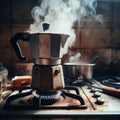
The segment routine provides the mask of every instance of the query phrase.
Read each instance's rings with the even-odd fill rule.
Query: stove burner
[[[87,108],[87,107],[84,100],[81,96],[77,87],[72,86],[68,86],[64,88],[64,89],[56,91],[42,91],[30,89],[24,91],[23,89],[19,91],[20,90],[15,91],[10,95],[7,98],[4,104],[3,109],[34,109],[83,109]],[[70,99],[67,101],[71,102],[71,98],[72,99],[78,102],[76,103],[78,104],[67,104],[64,101],[68,98]],[[71,90],[75,92],[74,93],[70,92]],[[17,101],[17,105],[16,106],[15,101]],[[63,103],[64,103],[66,104],[62,104]]]
[[[60,91],[42,91],[34,90],[32,93],[36,100],[37,98],[39,101],[39,106],[44,105],[50,105],[60,100],[61,99],[63,99],[64,95],[62,98],[62,91],[58,90]]]
[[[96,81],[97,80],[102,84],[106,86],[113,87],[117,89],[120,89],[120,77],[118,76],[106,76],[104,77],[95,77]]]

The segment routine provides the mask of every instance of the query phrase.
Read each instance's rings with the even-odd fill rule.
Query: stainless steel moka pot
[[[30,49],[33,60],[34,65],[32,71],[32,80],[31,87],[37,89],[38,89],[41,91],[56,90],[64,88],[64,83],[63,72],[61,64],[62,52],[63,47],[69,36],[68,35],[52,33],[17,33],[11,40],[12,47],[13,47],[19,59],[19,60],[24,61],[28,59],[26,57],[22,55],[21,49],[18,42],[19,40],[28,41],[30,44]]]

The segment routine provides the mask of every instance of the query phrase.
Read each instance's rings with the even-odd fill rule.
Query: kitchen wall
[[[98,0],[98,6],[96,10],[96,14],[101,14],[103,18],[103,24],[99,22],[85,18],[83,20],[80,28],[76,26],[75,27],[76,37],[76,41],[72,48],[73,49],[70,49],[68,54],[63,57],[63,61],[67,61],[71,55],[73,55],[80,51],[81,55],[81,59],[84,61],[89,62],[97,55],[101,56],[100,57],[96,64],[94,73],[97,74],[109,74],[120,75],[120,22],[120,16],[119,12],[120,8],[120,0]],[[15,35],[15,33],[19,32],[23,32],[27,30],[28,30],[29,26],[33,21],[32,17],[31,16],[31,11],[34,6],[38,4],[38,0],[1,0],[0,3],[0,61],[8,68],[9,72],[9,74],[13,74],[14,72],[12,64],[18,62],[16,63],[20,62],[17,57],[12,47],[11,46],[10,41],[11,37]],[[22,49],[23,54],[29,57],[27,62],[32,62],[32,57],[31,59],[29,48],[29,44],[26,42],[21,42],[20,40],[20,45]]]

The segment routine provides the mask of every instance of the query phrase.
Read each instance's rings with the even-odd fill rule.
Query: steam
[[[64,54],[67,53],[68,49],[75,41],[76,35],[75,35],[73,27],[75,23],[78,23],[79,26],[81,23],[81,19],[86,16],[91,16],[95,17],[96,15],[96,10],[97,4],[96,0],[40,0],[40,4],[39,5],[34,7],[31,12],[32,16],[34,20],[33,24],[30,25],[30,27],[29,32],[34,33],[42,32],[53,33],[66,34],[70,35],[69,39],[68,39],[66,44],[65,45],[64,50]],[[45,31],[43,29],[43,23],[47,23],[51,26],[48,27],[50,28]],[[99,18],[97,17],[96,17],[97,19]]]
[[[69,58],[69,62],[80,62],[80,60],[81,54],[79,52]]]

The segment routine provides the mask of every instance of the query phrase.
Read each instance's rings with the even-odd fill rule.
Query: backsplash
[[[97,22],[96,21],[85,18],[83,20],[80,27],[75,26],[76,37],[76,41],[72,48],[70,49],[68,54],[64,55],[63,60],[63,61],[67,61],[70,57],[70,56],[74,55],[78,52],[82,53],[81,54],[81,59],[84,61],[89,62],[97,55],[100,57],[96,64],[95,68],[95,73],[106,74],[115,74],[120,75],[120,22],[120,16],[119,12],[120,6],[120,0],[98,0],[98,7],[96,8],[96,12],[97,14],[101,14],[103,18],[103,23]],[[19,61],[10,43],[10,40],[16,33],[21,32],[27,31],[29,29],[29,25],[33,22],[33,20],[31,16],[31,11],[34,6],[38,4],[38,0],[1,0],[0,9],[0,16],[1,14],[0,21],[0,61],[7,67],[11,75],[13,72],[13,66],[11,66],[15,63],[19,63],[22,61]],[[26,61],[32,63],[32,57],[31,59],[30,52],[29,43],[27,42],[20,42],[20,44],[23,54],[24,55],[28,57],[28,61]]]

